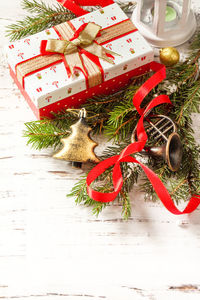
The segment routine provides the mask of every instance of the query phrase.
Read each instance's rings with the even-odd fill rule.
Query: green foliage
[[[122,163],[121,165],[123,176],[124,184],[122,189],[117,197],[117,201],[122,207],[122,216],[126,221],[131,215],[131,206],[130,202],[129,193],[134,185],[137,181],[141,170],[138,166],[134,166],[131,164]],[[78,204],[82,203],[84,205],[92,207],[92,213],[98,216],[99,212],[104,208],[110,203],[105,203],[97,202],[93,200],[88,196],[87,191],[86,183],[87,173],[82,179],[75,184],[71,191],[72,192],[66,196],[75,198],[75,202]],[[99,192],[108,193],[113,192],[112,177],[112,169],[110,168],[97,178],[96,182],[91,185],[92,188]],[[102,160],[107,158],[118,154],[129,144],[128,139],[126,142],[118,144],[114,146],[107,147],[100,158]]]
[[[131,207],[130,198],[128,193],[124,193],[122,190],[120,193],[122,196],[123,201],[122,204],[122,215],[124,219],[124,220],[128,220],[129,218],[130,216],[131,218]]]
[[[200,149],[195,140],[193,135],[192,122],[192,113],[199,113],[200,95],[200,79],[197,80],[198,75],[196,65],[197,58],[199,57],[200,49],[199,34],[194,41],[199,48],[192,52],[186,61],[178,64],[173,68],[167,70],[168,76],[164,83],[155,88],[153,92],[145,99],[148,103],[153,95],[153,93],[158,94],[168,92],[174,107],[170,107],[161,106],[156,109],[156,113],[166,114],[176,122],[178,127],[178,131],[183,145],[183,157],[181,166],[177,173],[171,172],[162,159],[155,159],[151,157],[147,157],[147,164],[159,177],[167,187],[173,200],[177,203],[182,200],[187,201],[191,195],[198,194],[200,190],[200,167],[199,163],[200,155]],[[120,153],[122,149],[128,145],[130,140],[128,138],[138,119],[137,115],[132,106],[132,97],[137,89],[136,85],[132,92],[129,85],[121,96],[122,101],[116,101],[116,105],[114,106],[109,114],[109,118],[105,125],[105,133],[116,142],[116,147],[109,147],[104,153],[103,159]],[[124,179],[123,189],[119,196],[122,206],[122,211],[124,218],[131,215],[130,202],[128,194],[137,181],[142,169],[138,167],[125,163],[121,166]],[[139,187],[141,191],[145,192],[146,198],[153,201],[157,200],[157,196],[149,180],[143,174],[142,183]],[[103,183],[107,175],[106,171],[100,178]],[[125,144],[120,142],[126,139]],[[175,88],[171,89],[172,85]],[[136,120],[133,119],[136,115]]]
[[[70,127],[78,118],[78,114],[77,110],[70,109],[70,110],[63,112],[59,112],[58,114],[54,114],[54,119],[47,119],[36,121],[29,122],[25,123],[26,129],[23,136],[27,138],[27,145],[31,145],[34,148],[40,150],[44,148],[53,147],[55,148],[61,144],[60,139],[67,136],[71,132]]]
[[[75,200],[76,204],[83,204],[84,206],[88,206],[92,207],[92,213],[97,216],[98,216],[102,209],[106,207],[109,204],[105,203],[97,202],[93,200],[89,197],[87,193],[86,178],[87,176],[85,175],[84,177],[75,184],[71,191],[72,192],[68,194],[67,197],[75,197]],[[97,190],[100,191],[105,192],[106,190],[106,186],[102,187],[98,187]]]
[[[75,17],[75,15],[61,5],[57,3],[56,5],[50,6],[43,1],[29,0],[22,0],[22,8],[32,14],[27,16],[22,20],[17,21],[17,23],[9,25],[7,28],[7,36],[9,36],[11,41],[13,41],[36,33],[56,25],[69,20]]]
[[[33,122],[25,123],[26,129],[27,131],[24,132],[24,137],[27,137],[28,139],[27,145],[31,144],[33,148],[40,150],[44,148],[52,147],[56,148],[60,143],[60,139],[68,134],[68,131],[64,132],[62,132],[50,122],[46,122],[36,121],[37,122]]]
[[[197,33],[191,45],[191,50],[185,62],[181,62],[173,67],[167,69],[167,79],[154,89],[145,99],[143,105],[145,105],[152,99],[154,94],[168,93],[173,104],[173,108],[163,105],[155,109],[155,113],[166,114],[176,122],[179,134],[183,144],[183,159],[180,169],[176,173],[171,172],[165,163],[161,160],[148,157],[146,163],[159,177],[167,187],[174,201],[177,203],[181,200],[187,200],[191,195],[200,193],[200,168],[199,163],[200,153],[200,149],[195,140],[193,135],[192,124],[192,113],[199,113],[200,94],[199,64],[200,52],[200,32]],[[114,146],[106,148],[100,159],[103,160],[114,155],[119,155],[122,150],[130,143],[130,136],[138,121],[138,115],[132,104],[132,99],[138,88],[152,73],[149,73],[134,79],[128,86],[116,93],[109,95],[97,97],[88,100],[84,106],[87,111],[87,121],[95,133],[104,133],[114,142]],[[43,1],[27,0],[23,0],[22,5],[25,10],[31,14],[24,19],[8,27],[8,36],[13,40],[35,33],[65,21],[72,19],[74,15],[62,6],[58,4],[53,6],[46,5]],[[54,118],[25,123],[26,129],[23,134],[27,139],[27,143],[37,149],[41,149],[50,147],[57,148],[60,144],[60,139],[70,133],[70,127],[78,118],[79,110],[73,109],[69,109],[58,114],[54,114]],[[134,184],[138,182],[138,178],[142,176],[142,184],[138,187],[152,200],[158,199],[148,179],[144,176],[140,167],[130,163],[122,163],[121,166],[124,182],[123,187],[116,200],[122,207],[122,215],[124,219],[128,219],[131,214],[131,206],[129,197],[129,193],[133,188]],[[81,180],[77,182],[68,196],[74,197],[77,204],[82,204],[87,206],[91,206],[93,214],[97,215],[109,204],[94,201],[87,195],[86,180],[86,174]],[[95,190],[108,193],[113,191],[112,178],[112,168],[108,168],[92,185]],[[122,3],[119,5],[125,10],[130,10],[130,2],[127,6]]]
[[[19,39],[36,33],[51,27],[75,18],[74,14],[63,6],[58,3],[51,6],[47,4],[41,0],[38,1],[34,0],[22,0],[21,6],[26,11],[31,14],[26,16],[23,20],[20,20],[15,23],[8,26],[6,31],[8,36],[10,37],[10,41],[18,40]],[[124,3],[118,3],[125,12],[129,11],[133,8],[134,4],[130,2]],[[91,7],[92,11],[95,7]]]
[[[182,81],[180,82],[179,74],[177,71],[178,88],[169,96],[174,105],[167,115],[175,121],[178,127],[178,133],[180,136],[183,146],[183,157],[180,169],[174,173],[170,171],[166,165],[163,165],[163,160],[149,158],[147,163],[149,167],[153,169],[153,170],[167,187],[172,199],[177,203],[182,200],[187,200],[192,195],[199,192],[200,186],[200,167],[199,163],[200,155],[200,149],[195,140],[193,135],[192,122],[192,113],[199,113],[200,97],[200,80],[194,80],[186,84]],[[146,198],[153,200],[158,199],[148,179],[144,176],[143,181],[139,188],[146,194]],[[176,69],[180,70],[180,64]],[[182,63],[182,72],[183,70],[184,63]]]
[[[114,106],[113,110],[109,113],[109,118],[107,123],[105,127],[105,132],[107,136],[116,141],[123,140],[127,139],[127,132],[131,132],[135,126],[137,121],[138,114],[135,108],[133,107],[132,100],[134,94],[138,88],[139,87],[135,86],[130,85],[125,92],[120,102]]]

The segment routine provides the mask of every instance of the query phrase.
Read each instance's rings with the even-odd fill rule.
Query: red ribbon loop
[[[81,16],[86,14],[89,12],[80,7],[81,6],[99,6],[103,7],[114,3],[113,0],[56,0],[60,3],[65,7],[71,11],[77,16]]]
[[[200,203],[200,195],[193,195],[190,199],[185,209],[181,212],[175,205],[167,190],[162,182],[154,172],[140,162],[134,158],[129,155],[139,152],[143,150],[148,138],[144,128],[144,121],[145,115],[149,112],[155,107],[159,105],[164,103],[172,105],[171,101],[167,95],[160,95],[153,99],[145,109],[140,107],[143,100],[148,93],[166,77],[166,71],[165,66],[155,62],[151,62],[151,69],[156,72],[153,76],[146,81],[137,91],[133,98],[133,104],[136,108],[141,117],[140,118],[137,125],[137,137],[138,141],[133,143],[129,145],[122,151],[120,155],[113,156],[101,162],[92,169],[89,173],[86,180],[87,186],[87,190],[89,197],[96,201],[103,202],[110,202],[114,200],[120,192],[123,185],[123,178],[120,166],[120,162],[129,162],[136,163],[140,165],[147,176],[153,187],[156,193],[167,210],[176,215],[184,214],[193,212],[197,208]],[[103,193],[93,190],[90,186],[92,182],[106,170],[114,165],[113,169],[112,176],[114,190],[109,193]]]

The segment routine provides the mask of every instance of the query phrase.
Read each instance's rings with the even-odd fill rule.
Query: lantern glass
[[[149,42],[153,45],[160,47],[173,46],[178,45],[186,41],[192,36],[195,31],[196,27],[196,22],[194,14],[191,8],[191,0],[138,0],[138,3],[133,13],[132,18],[133,22],[140,31]]]
[[[172,27],[177,25],[181,19],[182,15],[184,0],[175,0],[159,1],[161,2],[156,4],[156,0],[142,0],[140,14],[140,19],[143,23],[149,27],[153,27],[155,13],[165,16],[164,25],[164,29],[171,29]],[[158,5],[156,10],[155,5]],[[188,3],[190,2],[188,1],[184,1]],[[165,13],[162,12],[165,11]]]
[[[182,16],[183,6],[183,0],[172,0],[174,1],[168,0],[166,4],[165,13],[165,18],[164,29],[166,30],[171,29],[175,26],[180,22]]]
[[[153,24],[154,14],[152,14],[152,10],[154,7],[154,0],[142,0],[140,14],[141,12],[140,19],[144,24],[145,24],[150,27],[152,27]]]

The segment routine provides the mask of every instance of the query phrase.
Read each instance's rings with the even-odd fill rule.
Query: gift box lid
[[[65,65],[63,62],[59,62],[43,69],[34,72],[24,78],[24,87],[27,93],[37,107],[40,108],[44,107],[51,103],[54,103],[68,97],[76,94],[87,89],[85,77],[80,71],[76,71],[75,75],[68,77]],[[103,69],[104,77],[104,82],[109,80],[146,64],[153,60],[153,50],[136,28],[129,33],[122,35],[103,44],[103,47],[118,54],[119,55],[114,55],[114,64],[111,64],[105,61],[100,58],[100,62]],[[9,44],[6,47],[6,53],[10,67],[15,72],[16,66],[22,62],[29,60],[40,55],[40,50],[41,40],[56,39],[61,39],[53,27],[41,32]],[[84,23],[92,22],[100,25],[103,29],[111,27],[129,20],[126,15],[116,3],[115,3],[82,16],[69,21],[76,30]]]

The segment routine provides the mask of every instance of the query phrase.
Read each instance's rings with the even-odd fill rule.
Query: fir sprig
[[[200,150],[193,136],[191,113],[199,113],[200,97],[200,82],[197,78],[198,72],[196,65],[200,50],[200,40],[198,34],[194,42],[198,49],[187,58],[186,62],[180,63],[173,68],[168,69],[168,77],[163,84],[158,86],[153,92],[158,93],[166,92],[174,83],[176,88],[173,92],[169,89],[170,97],[174,106],[170,108],[166,108],[162,106],[157,108],[155,112],[168,114],[177,124],[178,128],[178,132],[181,138],[183,145],[183,157],[181,167],[178,172],[174,173],[170,171],[166,164],[160,159],[148,158],[147,164],[159,177],[168,188],[172,198],[177,204],[182,200],[187,200],[194,194],[198,194],[200,190],[200,167],[199,163],[200,155]],[[109,114],[109,119],[105,128],[108,135],[116,141],[120,141],[129,136],[134,127],[133,120],[135,112],[131,106],[132,102],[133,92],[125,100],[124,93],[121,102],[116,102],[115,106]],[[124,181],[123,189],[119,196],[121,199],[123,213],[127,211],[127,205],[129,202],[128,193],[136,182],[141,171],[140,167],[131,166],[128,164],[122,166]],[[143,184],[140,184],[140,190],[145,192],[146,198],[153,200],[158,199],[150,182],[146,176],[143,176]],[[106,154],[103,159],[119,154],[121,149],[116,147],[111,150],[110,146]],[[127,169],[131,170],[131,176],[125,176]],[[106,172],[101,177],[103,183],[106,176]],[[147,97],[146,101],[150,100],[152,93]],[[126,90],[130,92],[130,86]],[[131,123],[131,127],[126,125]],[[130,217],[131,212],[127,213]],[[194,43],[191,47],[194,48]]]
[[[52,147],[56,148],[57,146],[61,145],[60,139],[67,136],[71,132],[70,127],[78,118],[79,110],[73,109],[69,109],[55,114],[53,119],[46,119],[35,121],[25,123],[26,130],[23,131],[23,136],[27,138],[27,145],[31,145],[33,149],[34,148],[40,150],[44,148]]]
[[[200,79],[197,80],[199,72],[200,44],[200,34],[198,31],[191,46],[191,51],[187,59],[173,67],[167,69],[167,79],[153,90],[145,99],[143,105],[151,100],[154,94],[168,93],[174,106],[170,107],[161,106],[156,109],[156,113],[161,113],[166,114],[176,122],[178,127],[178,132],[181,138],[183,145],[183,158],[180,170],[175,173],[171,172],[163,160],[148,158],[146,163],[159,177],[166,185],[174,201],[178,203],[181,200],[187,200],[189,196],[200,191],[200,175],[199,160],[200,150],[193,136],[192,123],[192,113],[199,112],[200,96]],[[133,95],[149,74],[134,79],[128,86],[118,92],[111,95],[97,97],[88,100],[84,106],[88,112],[87,121],[93,128],[95,133],[105,132],[110,139],[112,139],[115,145],[106,149],[101,157],[101,161],[113,155],[118,155],[130,142],[130,135],[136,124],[139,117],[133,107],[132,102]],[[27,0],[23,0],[22,5],[25,10],[31,14],[21,21],[9,26],[8,30],[8,34],[12,40],[18,39],[27,35],[33,34],[45,29],[73,18],[73,14],[62,6],[58,4],[53,6],[46,5],[43,1]],[[70,127],[78,118],[78,110],[69,109],[60,113],[54,115],[54,119],[50,119],[39,121],[29,122],[25,124],[26,128],[24,135],[27,139],[27,143],[38,149],[51,147],[55,148],[60,145],[60,139],[70,133]],[[129,218],[131,214],[131,208],[129,194],[142,172],[139,166],[128,163],[121,164],[124,183],[123,187],[117,198],[118,203],[122,206],[122,214],[125,219]],[[77,204],[81,204],[92,207],[93,214],[97,215],[109,204],[94,201],[87,195],[86,180],[86,175],[81,180],[77,182],[68,196],[73,196]],[[107,169],[97,180],[92,187],[97,190],[103,192],[113,192],[112,179],[112,169]],[[148,179],[144,176],[140,188],[151,200],[156,200],[156,196],[151,184]],[[122,3],[121,6],[125,11],[128,6],[122,7]]]
[[[58,3],[56,5],[50,6],[43,1],[29,0],[22,0],[22,8],[32,14],[25,17],[24,20],[20,20],[13,24],[7,26],[7,36],[9,36],[11,41],[17,40],[23,37],[34,34],[41,31],[61,23],[70,20],[76,16],[71,12]]]
[[[116,103],[113,109],[109,114],[109,119],[105,127],[105,132],[107,136],[116,141],[123,140],[127,138],[127,131],[131,132],[136,124],[137,120],[137,112],[135,108],[133,107],[132,100],[133,96],[137,90],[139,86],[131,85],[130,85],[125,92],[121,100],[118,104]]]
[[[44,148],[52,147],[56,148],[60,143],[60,139],[68,135],[70,132],[69,130],[63,131],[62,131],[51,122],[43,121],[44,122],[38,121],[34,122],[25,123],[25,124],[27,131],[24,132],[24,137],[28,137],[28,140],[27,145],[31,144],[33,148],[40,150]]]
[[[68,194],[67,197],[75,197],[75,203],[78,204],[83,204],[84,206],[88,206],[92,207],[92,213],[97,216],[99,215],[99,213],[109,204],[105,203],[97,202],[93,200],[88,196],[87,192],[86,179],[86,175],[84,175],[80,181],[75,184],[71,191],[72,192]],[[106,187],[100,187],[96,190],[101,191],[106,191]]]
[[[25,10],[32,15],[28,15],[22,20],[17,21],[15,24],[8,25],[6,30],[7,34],[10,38],[10,42],[27,36],[32,35],[46,29],[61,23],[75,18],[74,14],[63,6],[58,3],[55,5],[50,6],[41,0],[22,0],[21,6]],[[125,12],[129,11],[133,9],[134,3],[130,2],[126,3],[118,2],[118,3]],[[92,11],[95,7],[91,7]]]

